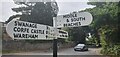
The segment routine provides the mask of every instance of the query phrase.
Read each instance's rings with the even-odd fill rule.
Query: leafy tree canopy
[[[19,17],[21,17],[20,20],[25,21],[36,23],[48,25],[52,26],[53,24],[53,20],[52,20],[55,15],[56,15],[55,10],[59,11],[58,10],[58,6],[56,2],[15,2],[15,4],[20,5],[22,6],[17,8],[12,8],[13,11],[19,13],[19,12],[23,14]]]

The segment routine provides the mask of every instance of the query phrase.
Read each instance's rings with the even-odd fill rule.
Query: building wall
[[[3,24],[4,23],[0,22],[0,41],[2,38],[2,30]]]
[[[3,22],[0,22],[0,54],[2,50],[2,39],[3,35],[2,30],[3,32],[2,28],[3,26]]]
[[[2,36],[2,40],[5,40],[8,41],[13,39],[7,34],[6,29],[6,24],[3,24],[2,31],[3,31]]]
[[[2,49],[3,48],[2,50],[5,51],[3,50],[14,51],[24,51],[22,52],[27,51],[34,51],[39,50],[40,51],[44,50],[51,51],[53,46],[53,42],[51,41],[52,42],[48,42],[44,43],[46,42],[42,43],[29,43],[25,41],[21,40],[11,40],[7,41],[2,41],[3,43]],[[74,43],[60,43],[58,49],[60,49],[69,48],[74,46]]]

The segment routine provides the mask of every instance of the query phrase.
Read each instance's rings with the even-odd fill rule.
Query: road
[[[74,51],[74,49],[73,48],[63,49],[58,51],[58,57],[94,57],[97,56],[97,57],[101,57],[101,56],[99,56],[100,54],[98,53],[98,50],[99,50],[98,48],[89,48],[89,51],[80,52],[80,51]],[[52,53],[52,51],[44,51],[44,52],[41,52],[42,51],[22,52],[22,53],[11,53],[11,54],[5,54],[2,57],[54,57],[52,56],[53,53]],[[103,57],[103,56],[102,56]]]

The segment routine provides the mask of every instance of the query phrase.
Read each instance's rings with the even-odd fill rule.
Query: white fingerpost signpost
[[[55,0],[50,0],[51,2],[51,6],[54,13],[55,13],[53,19],[53,24],[54,34],[55,34],[54,36],[49,38],[49,35],[51,34],[46,33],[51,31],[47,30],[47,27],[49,26],[45,25],[39,24],[27,22],[23,21],[15,20],[10,21],[7,25],[6,30],[9,36],[14,39],[24,39],[31,40],[29,39],[38,40],[51,40],[52,38],[53,42],[53,57],[57,57],[57,38],[61,36],[57,36],[63,33],[59,33],[57,28],[68,27],[74,27],[85,26],[90,25],[93,19],[92,15],[88,12],[76,12],[64,15],[61,15],[57,16],[58,11],[59,11],[57,3],[56,4]],[[23,0],[17,1],[19,0],[15,0],[15,3],[19,2],[21,1]],[[48,0],[46,0],[41,0],[41,2],[44,2]],[[29,1],[22,1],[24,2],[28,3],[27,2]],[[68,36],[68,33],[65,34]],[[63,37],[61,38],[65,38],[67,37]]]
[[[63,30],[62,32],[66,32],[64,33],[59,32],[62,30],[56,28],[69,27],[74,27],[85,26],[90,25],[93,19],[92,15],[88,12],[79,12],[77,13],[69,13],[71,14],[57,16],[57,13],[55,18],[54,16],[53,19],[53,27],[45,25],[34,23],[22,21],[20,21],[16,19],[9,22],[6,27],[6,31],[10,37],[14,39],[17,39],[22,40],[20,39],[29,40],[53,40],[53,57],[57,57],[57,40],[58,36],[60,38],[67,38],[68,36],[68,32],[67,32]],[[48,32],[51,34],[46,33]],[[48,29],[49,27],[50,29],[50,30]],[[53,30],[52,32],[50,31]],[[53,34],[55,35],[50,35]],[[61,37],[64,36],[66,37]]]
[[[53,57],[57,57],[57,40],[58,36],[60,38],[67,38],[68,36],[68,32],[67,32],[63,30],[62,32],[65,32],[63,33],[59,32],[62,30],[56,28],[69,27],[74,27],[85,26],[90,25],[93,19],[92,15],[88,12],[79,12],[77,13],[69,13],[71,14],[57,16],[57,13],[55,18],[54,16],[53,19],[53,27],[45,25],[34,23],[22,21],[20,21],[16,19],[9,22],[6,27],[6,31],[10,37],[14,39],[17,39],[22,40],[20,39],[27,40],[53,40]],[[52,32],[50,31],[53,30]],[[50,33],[47,33],[48,32]],[[52,34],[54,35],[51,35]],[[63,37],[64,36],[66,37]]]
[[[60,38],[67,38],[68,36],[68,32],[63,33],[59,32],[60,30],[56,28],[69,27],[74,27],[85,26],[90,25],[93,19],[92,15],[88,12],[76,12],[64,15],[61,15],[57,16],[58,11],[59,11],[57,7],[56,8],[57,4],[58,3],[52,2],[51,5],[53,8],[54,14],[55,12],[53,19],[53,27],[45,25],[34,23],[22,21],[17,20],[13,20],[8,23],[6,27],[6,31],[11,38],[16,39],[21,39],[32,40],[30,39],[37,40],[53,40],[53,57],[57,57],[57,40],[58,36]],[[53,32],[50,32],[50,30],[54,30]],[[52,28],[49,30],[46,28]],[[48,34],[49,31],[51,34]],[[55,35],[50,35],[53,34]],[[63,37],[64,36],[66,37]]]

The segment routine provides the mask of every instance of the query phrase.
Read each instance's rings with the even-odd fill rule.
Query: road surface
[[[66,49],[58,50],[58,57],[104,57],[100,55],[98,51],[100,49],[96,48],[89,48],[89,51],[79,52],[81,51],[74,51],[74,49],[73,48],[70,48]],[[5,54],[1,57],[53,57],[52,54],[53,54],[52,51],[45,51],[43,52],[39,51],[31,51],[33,52],[29,52],[15,53]],[[106,57],[106,56],[105,55],[105,57]]]

